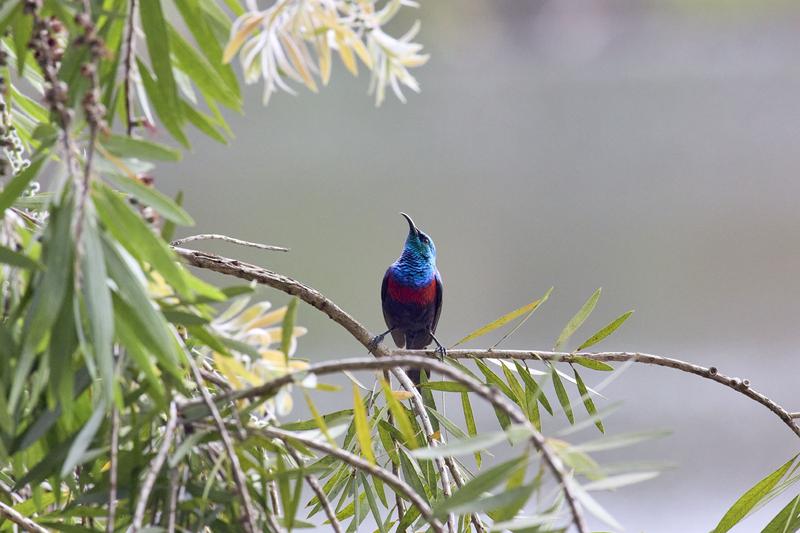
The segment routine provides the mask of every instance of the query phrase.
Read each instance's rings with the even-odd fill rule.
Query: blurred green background
[[[791,410],[798,410],[796,349],[800,311],[799,182],[795,174],[800,165],[800,6],[795,2],[586,1],[494,1],[428,2],[392,23],[400,34],[418,17],[423,24],[419,39],[433,58],[415,72],[423,88],[404,105],[391,98],[378,110],[366,94],[368,76],[353,79],[337,64],[331,85],[320,94],[276,95],[267,109],[260,106],[260,86],[247,87],[246,115],[230,117],[237,138],[227,147],[197,136],[192,154],[178,167],[162,169],[156,183],[169,193],[184,189],[187,207],[199,223],[190,232],[212,232],[292,247],[289,255],[211,244],[205,247],[291,275],[321,290],[376,333],[383,328],[378,289],[385,268],[398,256],[407,227],[397,212],[406,210],[436,241],[446,298],[438,336],[449,345],[472,329],[555,288],[550,300],[505,346],[548,349],[566,321],[598,285],[605,288],[599,306],[582,331],[587,335],[630,307],[637,311],[628,323],[599,349],[645,351],[717,366],[721,372],[741,377]],[[667,369],[636,367],[628,370],[603,393],[625,404],[605,424],[611,434],[638,429],[671,428],[672,436],[617,454],[598,454],[601,462],[635,458],[673,462],[676,467],[652,482],[597,497],[631,532],[708,531],[741,493],[797,451],[796,437],[766,409],[721,386]],[[363,348],[321,314],[303,305],[299,321],[310,329],[297,354],[315,360],[364,354]],[[764,524],[787,501],[780,497],[738,531]],[[284,296],[264,289],[258,295],[280,305]],[[564,424],[562,416],[545,421],[546,433]],[[591,385],[606,376],[584,372]],[[348,393],[330,402],[348,402]]]

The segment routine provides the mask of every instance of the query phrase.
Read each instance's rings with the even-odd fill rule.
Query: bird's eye
[[[425,243],[426,245],[429,241],[429,240],[426,236],[422,235],[420,237],[421,242]]]

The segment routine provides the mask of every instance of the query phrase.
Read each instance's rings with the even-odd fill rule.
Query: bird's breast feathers
[[[437,288],[435,276],[426,284],[419,286],[408,285],[398,281],[395,277],[390,275],[387,281],[387,291],[388,295],[391,299],[400,303],[411,303],[421,305],[426,305],[431,303],[435,300]]]

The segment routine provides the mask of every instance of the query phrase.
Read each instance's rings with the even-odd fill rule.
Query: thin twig
[[[187,359],[192,370],[195,380],[203,398],[210,411],[221,436],[226,453],[230,461],[235,484],[244,510],[244,529],[249,533],[254,533],[259,530],[256,525],[254,509],[247,486],[247,481],[234,447],[233,442],[217,407],[203,380],[201,373],[193,358],[190,355]]]
[[[439,520],[435,518],[429,505],[407,484],[401,479],[390,472],[360,457],[340,448],[335,448],[325,443],[306,438],[297,434],[272,427],[258,429],[264,435],[282,440],[297,441],[308,447],[337,458],[364,472],[383,481],[405,496],[420,512],[423,518],[430,524],[432,529],[439,533],[443,533],[443,526]],[[365,360],[374,363],[380,360]]]
[[[4,517],[18,526],[25,531],[37,533],[48,533],[47,529],[41,526],[29,518],[24,516],[14,509],[1,501],[0,504],[0,516]]]
[[[335,533],[342,533],[342,528],[330,503],[316,477],[311,474],[305,474],[304,478],[309,486],[315,494],[325,513]],[[284,441],[288,452],[297,464],[299,468],[303,467],[304,462],[300,456],[292,446],[288,442]]]
[[[174,533],[176,528],[177,503],[180,489],[179,478],[180,480],[180,472],[179,467],[175,467],[170,470],[169,479],[169,486],[168,501],[167,505],[168,509],[167,520],[167,533]]]
[[[191,242],[203,240],[218,240],[239,245],[266,250],[274,251],[289,252],[288,248],[284,247],[264,244],[255,242],[247,241],[219,234],[199,234],[175,240],[170,243],[174,246],[179,246]]]
[[[136,122],[133,116],[133,104],[132,71],[135,43],[135,16],[138,0],[130,0],[130,6],[128,18],[126,22],[125,45],[124,72],[124,89],[125,97],[126,129],[127,135],[131,136]]]
[[[407,366],[433,371],[461,384],[506,414],[516,423],[525,426],[531,436],[531,442],[541,454],[547,466],[562,488],[562,492],[572,514],[573,522],[580,533],[588,531],[569,478],[564,471],[561,462],[548,446],[543,435],[532,425],[518,407],[503,396],[495,388],[491,388],[468,376],[459,370],[432,358],[415,355],[400,355],[390,358],[353,358],[313,364],[300,371],[283,375],[259,386],[223,394],[215,397],[214,402],[270,397],[277,390],[300,379],[307,374],[322,375],[346,371],[391,369]],[[198,405],[198,401],[192,400],[181,404],[181,410]]]
[[[151,493],[157,477],[165,461],[172,442],[177,423],[177,410],[175,401],[171,401],[169,408],[169,417],[164,432],[161,445],[154,460],[151,463],[140,489],[140,496],[136,506],[132,524],[132,530],[134,533],[141,530],[148,500]]]
[[[115,529],[115,519],[117,503],[117,486],[118,464],[119,431],[120,421],[120,414],[115,404],[112,408],[110,456],[109,467],[109,494],[108,513],[106,527],[107,533],[113,533]]]

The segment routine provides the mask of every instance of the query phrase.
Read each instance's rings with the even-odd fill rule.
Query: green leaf
[[[114,134],[102,138],[101,145],[114,155],[125,158],[135,158],[147,160],[168,161],[179,161],[182,156],[181,152],[172,148],[143,139],[137,139],[132,137]]]
[[[282,325],[281,350],[284,354],[288,363],[289,354],[296,318],[298,301],[297,297],[292,297],[288,304]]]
[[[510,312],[491,322],[475,330],[457,342],[454,346],[458,346],[476,338],[484,335],[527,313],[531,313],[547,299],[552,290],[551,287],[544,296],[522,307]]]
[[[222,22],[224,34],[228,35],[230,23],[227,15],[223,12],[221,17],[214,18],[198,0],[175,0],[175,4],[198,45],[210,64],[215,68],[227,85],[230,90],[239,95],[240,91],[236,76],[231,66],[222,63],[223,51],[220,39],[215,36],[212,30],[212,24],[220,25],[217,21]],[[241,6],[235,1],[237,9],[241,11]],[[212,9],[217,5],[211,4]],[[235,13],[236,17],[242,13]]]
[[[433,459],[441,457],[455,457],[469,455],[479,451],[483,451],[502,442],[507,441],[511,438],[516,440],[522,435],[530,436],[529,432],[523,426],[513,425],[507,430],[480,434],[461,440],[454,440],[438,446],[422,448],[413,451],[409,454],[416,459]]]
[[[105,185],[95,181],[93,189],[93,197],[99,215],[103,223],[110,232],[131,254],[142,262],[151,264],[177,292],[185,297],[190,295],[189,287],[183,271],[177,262],[176,256],[159,237],[155,235],[138,214],[133,211],[127,204]]]
[[[164,224],[161,231],[161,236],[164,241],[169,242],[173,240],[176,227],[176,223],[168,219],[167,219]],[[182,209],[183,201],[184,196],[183,191],[179,191],[176,195],[175,199],[173,202],[176,206]],[[249,291],[252,290],[247,286],[244,288]],[[228,297],[232,297],[230,294]]]
[[[665,437],[671,433],[668,431],[659,430],[655,431],[634,432],[615,435],[610,437],[605,437],[572,446],[570,450],[583,453],[602,451],[630,446],[638,443],[656,438]]]
[[[420,385],[421,389],[423,387],[431,390],[447,392],[467,392],[470,390],[461,383],[449,381],[430,381]]]
[[[580,309],[570,320],[559,335],[554,347],[554,351],[560,351],[569,340],[573,333],[579,328],[594,309],[602,291],[599,287],[589,298]]]
[[[14,372],[14,377],[9,399],[9,410],[14,411],[25,386],[28,382],[27,377],[33,365],[39,347],[47,337],[58,316],[72,276],[73,243],[70,234],[72,219],[72,207],[70,199],[65,199],[64,204],[53,209],[47,231],[47,236],[43,250],[43,262],[46,268],[35,291],[25,324],[25,329],[20,358]]]
[[[28,185],[37,175],[46,159],[41,148],[31,159],[31,164],[24,170],[20,172],[11,180],[6,185],[0,193],[0,214],[12,206],[17,199],[25,190]]]
[[[597,410],[590,396],[586,386],[578,372],[577,369],[573,368],[574,375],[576,380],[577,387],[584,405],[587,411],[590,416],[597,416]],[[601,420],[597,419],[595,422],[596,426],[601,433],[604,433],[604,428]]]
[[[366,497],[369,507],[378,527],[378,531],[381,533],[387,533],[387,529],[383,525],[383,519],[380,508],[377,503],[373,490],[364,474],[360,472],[361,484],[364,488]]]
[[[183,379],[178,363],[181,359],[182,354],[163,315],[154,308],[141,279],[137,275],[139,267],[126,255],[107,239],[103,239],[104,255],[110,277],[114,280],[118,293],[114,298],[115,314],[124,313],[125,323],[130,325],[130,330],[137,333],[132,337],[128,336],[120,339],[130,350],[134,344],[141,344],[156,356],[162,367],[179,379]],[[147,374],[152,374],[150,369],[144,367],[140,368]]]
[[[224,128],[225,124],[220,122],[199,111],[191,105],[182,101],[184,109],[184,113],[188,121],[192,124],[199,130],[216,141],[222,144],[227,144],[227,138],[215,128],[218,125]]]
[[[429,498],[426,484],[423,483],[421,473],[418,466],[411,458],[406,450],[402,448],[398,448],[398,453],[403,474],[405,480],[424,501],[429,502]],[[401,497],[405,497],[401,493]]]
[[[92,205],[88,202],[82,237],[83,251],[81,258],[83,298],[86,304],[86,319],[90,327],[93,355],[103,381],[102,386],[106,402],[112,402],[115,385],[112,346],[114,335],[114,314],[101,241],[94,218],[89,216],[92,212],[87,209]]]
[[[60,473],[61,477],[67,476],[81,461],[85,453],[88,449],[106,415],[106,405],[105,401],[101,401],[95,408],[91,416],[78,433],[75,439],[70,447]]]
[[[171,199],[156,189],[148,186],[138,180],[116,174],[108,173],[104,176],[115,185],[120,190],[136,198],[144,204],[150,206],[162,215],[166,219],[177,224],[184,226],[190,226],[194,225],[194,221],[191,216]]]
[[[320,414],[315,405],[312,399],[305,389],[303,389],[303,394],[307,405],[312,415],[312,417],[317,427],[323,434],[331,446],[336,447],[338,446],[336,442],[331,435],[327,425],[324,419]]]
[[[380,383],[384,393],[389,409],[392,414],[394,424],[400,431],[403,436],[404,443],[408,448],[413,449],[417,447],[417,440],[413,428],[405,410],[395,396],[386,380],[381,379]]]
[[[142,84],[147,94],[148,99],[155,109],[164,126],[171,135],[186,148],[190,147],[188,139],[183,131],[182,127],[183,121],[182,112],[184,108],[184,102],[175,94],[177,108],[173,109],[161,91],[157,81],[153,77],[145,64],[137,58],[137,64]],[[141,4],[149,4],[149,2],[144,2]]]
[[[661,474],[657,471],[647,471],[643,472],[632,472],[604,478],[583,485],[584,490],[590,491],[615,490],[630,485],[646,481],[654,478]]]
[[[170,45],[177,61],[177,67],[190,77],[204,95],[223,104],[227,107],[241,112],[242,102],[238,92],[232,90],[214,68],[204,57],[197,53],[191,45],[183,39],[177,31],[170,26],[169,31]]]
[[[741,496],[724,515],[712,533],[723,533],[728,531],[738,523],[764,499],[780,481],[789,470],[798,456],[796,455],[776,470],[761,480]]]
[[[375,464],[376,462],[372,446],[371,432],[364,403],[358,391],[358,386],[352,385],[353,393],[354,409],[353,409],[356,434],[362,454],[370,463]]]
[[[147,46],[149,56],[156,78],[156,86],[159,98],[164,104],[157,111],[166,125],[168,121],[179,128],[183,120],[182,109],[175,80],[172,69],[170,38],[166,21],[162,9],[161,0],[151,0],[139,3],[140,19]],[[155,99],[148,88],[148,94],[155,105]]]
[[[577,349],[577,351],[581,351],[598,343],[610,335],[615,331],[633,314],[634,310],[629,310],[621,315],[605,326],[580,345]]]
[[[768,524],[762,531],[762,533],[792,533],[800,529],[800,494],[789,502]]]
[[[574,424],[574,417],[568,394],[558,373],[552,365],[548,364],[550,368],[552,378],[555,391],[558,399],[563,409],[570,424]]]
[[[608,364],[601,361],[594,360],[590,358],[578,356],[573,359],[573,362],[585,367],[593,370],[604,371],[613,371],[615,368]]]
[[[28,44],[32,35],[33,25],[33,17],[23,11],[16,19],[12,34],[14,42],[17,61],[17,70],[20,77],[24,76],[26,59],[28,54]]]
[[[0,263],[9,265],[15,267],[26,269],[37,269],[42,268],[42,264],[24,254],[22,254],[4,246],[0,246]]]
[[[477,436],[477,431],[475,419],[468,393],[464,392],[461,395],[461,401],[468,435],[472,437]],[[481,468],[482,458],[481,454],[478,450],[474,455],[477,467]]]
[[[530,373],[528,368],[517,361],[515,361],[515,365],[527,388],[529,388],[533,391],[534,399],[538,400],[548,413],[552,416],[553,412],[552,408],[543,390],[535,379]]]
[[[450,497],[436,503],[433,508],[434,513],[437,518],[444,518],[449,513],[456,509],[463,509],[469,504],[479,505],[479,500],[484,499],[484,493],[505,481],[518,469],[525,467],[529,458],[524,455],[502,463],[483,472],[466,483]]]

